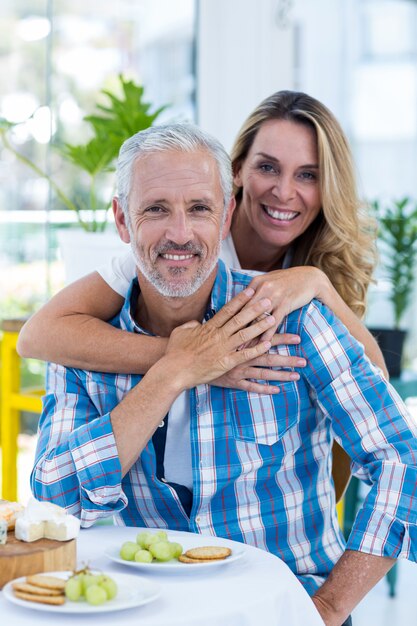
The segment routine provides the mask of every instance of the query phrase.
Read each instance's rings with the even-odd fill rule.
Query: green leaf
[[[151,107],[150,103],[144,102],[143,97],[144,90],[142,86],[135,84],[133,81],[124,79],[123,76],[119,76],[120,85],[122,94],[120,98],[114,93],[104,90],[101,92],[109,101],[107,105],[102,104],[98,104],[96,108],[105,115],[94,114],[85,117],[85,119],[93,128],[96,135],[102,135],[111,136],[114,142],[119,142],[119,150],[122,143],[134,134],[151,126],[158,116],[166,107],[161,107],[152,113],[148,113]]]
[[[370,203],[379,224],[378,236],[383,245],[381,249],[381,261],[385,274],[391,285],[391,293],[390,298],[393,304],[395,323],[398,328],[409,305],[417,268],[417,202],[407,196],[398,200],[394,200],[388,204],[375,200]]]
[[[114,159],[116,147],[111,138],[104,140],[100,137],[95,137],[87,143],[80,145],[65,144],[59,149],[62,155],[75,166],[84,170],[92,176],[96,176],[100,172],[106,170]]]
[[[111,197],[107,202],[103,202],[99,193],[101,189],[99,177],[113,170],[122,143],[132,135],[151,126],[157,117],[167,107],[161,107],[150,114],[151,104],[143,101],[144,87],[119,75],[120,96],[107,90],[102,90],[101,94],[106,98],[106,104],[96,104],[97,112],[84,118],[91,128],[93,137],[84,144],[65,143],[56,147],[64,160],[85,173],[91,178],[87,204],[85,198],[77,197],[72,190],[66,193],[53,178],[17,149],[7,137],[8,131],[17,124],[0,117],[0,137],[4,146],[38,175],[48,180],[60,201],[68,208],[75,211],[79,222],[85,230],[96,231],[103,231],[107,221],[100,221],[97,211],[102,211],[106,217],[106,208],[111,204]]]

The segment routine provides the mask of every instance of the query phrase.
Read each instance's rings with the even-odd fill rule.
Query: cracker
[[[185,552],[185,556],[193,559],[202,560],[219,560],[224,559],[231,555],[231,549],[226,547],[218,546],[205,546],[203,547],[198,547],[190,549]]]
[[[196,564],[200,563],[214,563],[221,560],[225,560],[222,558],[218,559],[194,559],[189,557],[184,554],[178,557],[178,561],[182,562],[183,563],[191,564],[196,563]]]
[[[34,574],[36,575],[26,576],[26,582],[35,586],[44,588],[48,589],[64,591],[66,580],[53,576],[44,575],[40,574]]]
[[[18,582],[13,584],[13,590],[43,596],[56,596],[63,595],[63,591],[56,589],[50,589],[43,587],[36,586],[32,584],[22,582]]]
[[[34,602],[46,604],[51,605],[63,605],[65,602],[65,595],[53,596],[50,595],[46,596],[42,596],[15,590],[14,593],[16,597],[24,600]]]

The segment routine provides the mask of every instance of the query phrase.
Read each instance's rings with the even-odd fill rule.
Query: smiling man
[[[181,298],[190,296],[200,289],[206,282],[217,266],[223,234],[228,232],[233,205],[232,199],[224,206],[222,185],[216,173],[217,166],[214,158],[208,160],[206,151],[200,150],[193,153],[171,151],[157,152],[138,158],[129,196],[125,202],[126,194],[122,191],[119,198],[114,200],[115,218],[123,241],[130,242],[138,270],[146,282],[151,285],[163,296]],[[213,285],[207,281],[206,288]]]
[[[233,209],[231,167],[225,151],[217,141],[189,124],[150,128],[130,138],[121,148],[118,164],[118,195],[112,204],[120,237],[131,244],[137,264],[137,277],[133,280],[124,305],[112,324],[129,332],[167,337],[165,354],[143,375],[109,374],[50,365],[32,481],[34,496],[63,505],[87,527],[101,517],[115,515],[118,523],[183,530],[226,537],[265,549],[282,558],[305,586],[328,626],[341,626],[355,605],[392,565],[396,557],[416,558],[417,427],[400,399],[332,312],[316,300],[285,317],[277,332],[299,334],[301,345],[272,345],[262,339],[263,333],[275,325],[269,300],[252,301],[251,272],[229,270],[218,258],[221,240],[227,235]],[[353,469],[372,486],[355,522],[347,547],[337,522],[331,468],[332,444],[335,437],[353,460]],[[268,396],[209,384],[239,364],[272,365],[279,350],[308,362],[299,379],[272,383],[278,391]]]

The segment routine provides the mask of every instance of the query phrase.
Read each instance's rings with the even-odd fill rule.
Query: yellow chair
[[[20,411],[27,411],[41,414],[42,407],[41,397],[44,393],[44,389],[21,389],[20,358],[16,351],[17,337],[25,320],[4,320],[2,324],[0,387],[1,391],[0,402],[0,431],[2,450],[2,498],[13,501],[17,500],[17,443],[20,426]]]
[[[337,503],[336,508],[337,516],[340,528],[342,528],[342,530],[344,525],[345,505],[345,499],[344,497]]]

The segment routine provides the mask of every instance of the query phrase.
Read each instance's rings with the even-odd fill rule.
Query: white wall
[[[227,150],[231,148],[234,139],[243,121],[262,99],[278,90],[294,88],[294,36],[292,28],[281,28],[278,23],[278,0],[198,0],[197,65],[197,121],[200,126],[213,134],[222,141]]]
[[[390,141],[366,141],[358,130],[360,126],[355,116],[359,101],[364,98],[372,101],[374,87],[365,80],[358,80],[358,68],[363,67],[364,61],[361,43],[363,24],[361,13],[366,7],[362,0],[294,0],[289,15],[289,26],[284,29],[277,25],[277,15],[279,7],[289,3],[282,0],[199,0],[197,75],[197,121],[205,129],[217,136],[229,151],[243,121],[261,99],[280,89],[295,89],[304,91],[319,99],[333,111],[347,134],[352,146],[359,175],[360,190],[363,197],[367,199],[378,197],[398,198],[408,194],[417,197],[417,143],[415,138],[405,140],[398,136]],[[368,325],[389,326],[392,321],[392,309],[386,284],[381,282],[370,289]],[[411,357],[417,356],[417,285],[413,304],[404,320],[405,326],[411,329],[408,344]],[[395,119],[395,108],[392,112],[387,98],[382,97],[373,112],[365,108],[362,113],[364,128],[369,130],[376,114],[385,106],[387,127],[391,128]],[[410,107],[414,106],[404,85],[400,85],[400,91]],[[393,84],[379,84],[379,90],[385,86],[395,94],[398,90]]]

